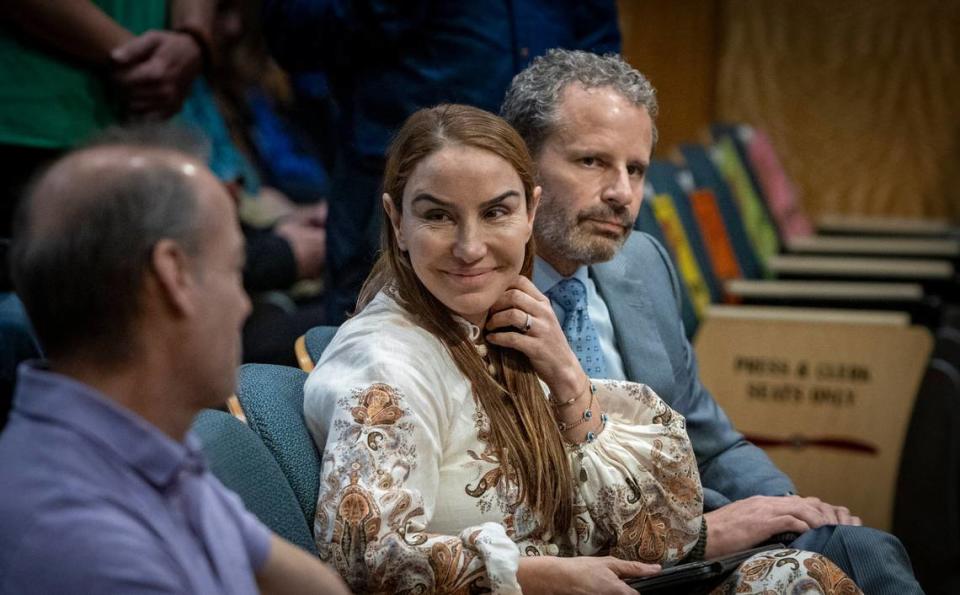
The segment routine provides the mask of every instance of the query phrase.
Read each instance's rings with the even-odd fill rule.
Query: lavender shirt
[[[264,564],[269,552],[270,532],[207,469],[196,438],[189,435],[184,444],[174,441],[141,418],[113,403],[87,385],[26,363],[20,367],[18,387],[9,424],[0,437],[0,593],[257,593],[254,573]]]

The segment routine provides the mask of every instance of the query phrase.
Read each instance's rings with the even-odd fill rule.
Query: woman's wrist
[[[566,441],[574,445],[593,442],[606,425],[607,417],[597,399],[595,385],[588,378],[585,388],[580,394],[566,402],[554,403],[554,416],[559,430]]]
[[[557,558],[552,556],[521,556],[517,573],[517,581],[525,595],[545,593],[555,592],[555,586],[551,580],[555,575],[555,567]]]
[[[575,369],[569,367],[563,372],[557,375],[557,379],[553,383],[549,383],[550,393],[550,400],[556,406],[560,406],[571,405],[589,394],[588,391],[590,380],[579,368],[579,364]]]

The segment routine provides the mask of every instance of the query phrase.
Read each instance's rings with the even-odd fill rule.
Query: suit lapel
[[[629,273],[627,245],[611,262],[591,266],[589,270],[599,293],[607,306],[616,336],[616,340],[628,380],[645,383],[662,395],[667,394],[674,383],[674,372],[655,321],[657,315],[642,281]]]

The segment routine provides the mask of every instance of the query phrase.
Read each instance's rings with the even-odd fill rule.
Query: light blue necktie
[[[588,312],[585,286],[578,278],[568,278],[558,283],[546,293],[550,300],[562,306],[564,316],[560,323],[565,336],[585,373],[592,378],[607,378],[607,369],[596,330],[589,317]]]

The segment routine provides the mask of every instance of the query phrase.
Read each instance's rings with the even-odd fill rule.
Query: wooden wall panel
[[[620,22],[623,39],[623,55],[627,61],[646,75],[657,89],[660,106],[658,125],[660,140],[656,153],[664,156],[675,143],[696,139],[700,131],[713,120],[716,64],[717,53],[718,5],[717,0],[619,0]]]
[[[721,38],[715,114],[724,119],[752,123],[767,129],[800,193],[806,209],[814,215],[830,213],[960,218],[960,46],[960,2],[937,0],[876,0],[764,2],[753,0],[723,0],[720,14]]]

